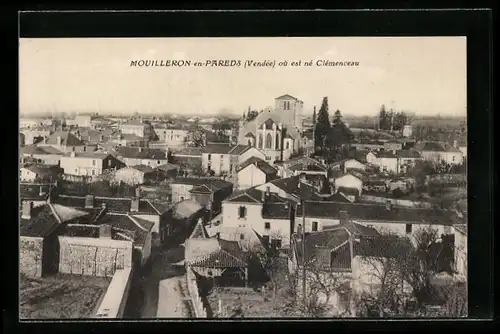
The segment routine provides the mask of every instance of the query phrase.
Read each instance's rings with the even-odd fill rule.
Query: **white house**
[[[420,152],[421,155],[424,160],[431,161],[435,163],[440,163],[443,161],[448,164],[461,164],[463,161],[463,153],[459,148],[454,146],[447,143],[431,142],[423,142],[416,145],[416,149]]]
[[[255,157],[264,160],[265,156],[263,152],[256,148],[251,146],[239,145],[233,146],[225,144],[210,144],[204,147],[203,146],[202,161],[202,167],[204,171],[212,170],[216,176],[225,174],[227,175],[231,175],[236,173],[240,164],[252,157]]]
[[[40,165],[32,164],[34,165],[27,165],[21,168],[20,169],[20,181],[25,182],[33,182],[36,180],[56,180],[58,176],[62,173],[62,170],[56,166]]]
[[[237,186],[239,190],[247,189],[252,187],[266,183],[276,178],[277,170],[270,165],[265,161],[256,157],[252,157],[241,164],[237,172]]]
[[[60,158],[60,167],[64,170],[64,174],[84,176],[97,176],[102,174],[107,171],[117,170],[125,166],[124,164],[110,154],[93,152],[83,153],[78,153],[72,152]]]
[[[346,172],[350,169],[366,170],[366,165],[363,163],[355,159],[347,159],[344,163],[344,172]]]
[[[128,167],[122,168],[114,172],[113,179],[114,182],[123,182],[130,185],[138,185],[143,184],[148,181],[154,181],[156,177],[161,173],[157,170],[149,166],[139,165],[138,166]]]
[[[398,173],[399,171],[398,158],[395,150],[391,151],[371,151],[367,154],[366,158],[367,162],[373,165],[377,166],[383,171]]]
[[[347,188],[354,189],[358,190],[358,195],[360,196],[362,192],[363,182],[359,177],[357,177],[350,173],[348,173],[344,175],[339,177],[334,180],[335,189],[337,190],[341,188]]]
[[[237,192],[227,199],[222,204],[222,224],[223,226],[252,228],[267,241],[275,245],[276,247],[285,248],[289,247],[290,242],[291,224],[291,218],[293,214],[294,207],[291,202],[273,193],[250,188],[244,191]]]

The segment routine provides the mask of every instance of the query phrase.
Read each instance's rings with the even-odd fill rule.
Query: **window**
[[[313,223],[312,221],[312,231],[314,232],[318,231],[318,222],[314,221]]]
[[[184,197],[181,196],[180,199],[180,201],[184,201]]]
[[[224,155],[220,155],[220,156],[221,161],[224,157]]]
[[[230,172],[233,172],[233,166],[234,165],[230,164],[229,169]]]
[[[412,224],[406,224],[406,233],[408,234],[412,233]]]
[[[264,226],[266,230],[269,229],[270,229],[270,222],[265,222],[265,226]]]
[[[92,165],[95,166],[96,164],[96,160],[92,160]]]
[[[244,234],[240,234],[240,240],[244,240]]]
[[[92,176],[96,175],[95,174],[95,170],[92,170]]]
[[[208,154],[208,159],[210,162],[211,158],[211,154]]]
[[[268,245],[270,240],[270,237],[268,236],[263,236],[262,239],[263,237],[263,241],[265,245]]]
[[[287,140],[285,147],[287,150],[290,148],[290,144]]]
[[[279,134],[276,134],[275,144],[275,148],[278,149],[280,148],[280,138]]]
[[[157,160],[157,163],[159,166],[161,162],[159,161],[161,160]]]
[[[271,157],[269,156],[265,156],[266,161],[267,160],[271,160]]]
[[[274,239],[271,241],[272,247],[272,248],[276,249],[280,249],[282,245],[281,239]]]
[[[245,218],[246,216],[246,207],[242,206],[240,206],[239,209],[239,218]]]
[[[272,147],[272,138],[271,134],[267,134],[266,138],[265,147],[267,149],[271,149]]]
[[[453,156],[452,159],[452,161],[455,161],[455,158],[457,157]]]

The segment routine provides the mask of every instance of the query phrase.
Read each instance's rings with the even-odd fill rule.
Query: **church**
[[[259,113],[256,118],[250,121],[241,120],[239,125],[238,144],[243,145],[251,145],[262,151],[265,155],[268,162],[272,163],[275,161],[285,161],[289,159],[292,154],[297,154],[303,148],[308,145],[308,140],[304,133],[302,115],[304,102],[290,95],[286,94],[279,97],[275,98],[275,106],[274,110],[265,110]]]

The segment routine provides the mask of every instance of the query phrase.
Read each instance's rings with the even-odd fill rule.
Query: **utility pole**
[[[305,200],[301,200],[302,210],[302,257],[303,259],[302,264],[303,262],[302,269],[302,277],[303,275],[302,284],[303,304],[305,307],[306,303],[306,251],[305,240],[306,236],[305,229]]]

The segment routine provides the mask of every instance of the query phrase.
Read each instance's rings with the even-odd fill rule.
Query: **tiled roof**
[[[31,165],[26,165],[22,168],[24,168],[36,174],[41,176],[56,175],[60,173],[62,173],[62,171],[59,167],[55,166],[48,165],[34,164],[29,164]]]
[[[104,160],[110,156],[110,154],[96,151],[92,152],[70,152],[65,154],[64,156],[67,157],[73,157],[73,154],[75,158],[89,158],[93,159]]]
[[[204,208],[198,203],[191,199],[186,199],[188,200],[185,200],[175,204],[172,209],[173,211],[173,217],[177,219],[185,219],[189,218]]]
[[[291,203],[267,203],[263,205],[262,212],[262,216],[265,220],[266,218],[270,219],[283,219],[290,220],[290,213],[291,215],[290,209],[292,205]]]
[[[178,177],[171,183],[174,184],[180,184],[191,185],[196,186],[205,185],[214,190],[223,189],[223,188],[232,187],[233,185],[232,183],[227,181],[215,178],[196,178],[182,177]]]
[[[156,170],[150,166],[144,165],[135,165],[128,168],[134,169],[145,174],[154,172]]]
[[[20,219],[20,235],[28,237],[45,237],[57,229],[60,224],[58,220],[51,209],[50,205],[47,204],[42,206],[37,207],[33,207],[31,214],[31,219]]]
[[[457,218],[456,213],[450,211],[435,209],[411,208],[394,206],[389,210],[383,205],[376,204],[356,203],[320,202],[305,202],[306,212],[306,217],[311,217],[339,219],[339,212],[343,210],[347,211],[349,218],[355,221],[390,222],[412,223],[415,224],[419,223],[451,225]],[[302,206],[300,205],[297,209],[296,216],[302,215]]]
[[[203,148],[199,147],[183,147],[181,148],[170,148],[170,150],[174,156],[177,155],[200,156],[200,158],[203,152]]]
[[[407,149],[403,150],[401,150],[397,151],[397,156],[400,158],[420,158],[421,156],[419,152],[415,150]]]
[[[345,196],[340,193],[336,193],[332,195],[323,199],[323,200],[333,202],[348,203],[352,202],[350,200],[345,197]]]
[[[61,145],[68,146],[82,146],[85,144],[74,135],[67,131],[58,131],[49,136],[46,143],[52,145],[57,145],[58,143],[56,138],[61,137]]]
[[[259,158],[255,157],[250,157],[250,158],[246,160],[239,166],[238,171],[240,171],[245,168],[252,164],[253,164],[266,174],[271,175],[277,174],[277,170],[265,161]]]
[[[396,154],[395,154],[391,151],[373,151],[372,153],[378,158],[392,158],[396,159],[397,158]]]
[[[248,203],[263,204],[263,195],[264,199],[267,203],[287,203],[289,201],[272,192],[268,195],[263,191],[256,189],[256,186],[251,188],[235,192],[225,201],[229,202],[240,203]]]
[[[75,237],[96,238],[100,238],[100,229],[99,225],[83,224],[63,224],[58,229],[58,234],[62,236]],[[134,239],[134,235],[133,231],[127,231],[111,227],[111,236],[112,240],[129,240],[129,238],[132,240]],[[124,235],[128,238],[124,238],[120,235]]]
[[[213,143],[215,144],[209,144],[203,147],[203,153],[206,154],[229,154],[233,147],[225,143],[223,144],[217,144]]]
[[[244,136],[247,137],[255,138],[255,135],[252,133],[250,132],[246,132],[248,133]]]
[[[141,159],[166,159],[166,152],[162,150],[158,149],[147,148],[129,147],[123,146],[117,148],[117,155],[124,158]]]
[[[218,234],[221,240],[225,240],[230,241],[237,242],[243,252],[248,252],[259,253],[266,250],[264,246],[260,237],[257,232],[251,228],[247,227],[229,226],[225,226],[223,224],[205,229],[209,237],[214,237]]]
[[[130,212],[131,204],[131,199],[129,198],[94,197],[94,207],[99,208],[104,204],[105,204],[109,212],[122,213],[126,213]],[[54,201],[59,204],[72,207],[79,208],[85,208],[85,196],[73,196],[59,195]],[[140,199],[139,206],[139,213],[158,215],[159,214],[155,207],[153,203],[146,199]]]
[[[292,99],[298,101],[299,101],[298,99],[288,94],[283,94],[285,95],[280,96],[274,99],[277,99],[275,100],[284,99]]]
[[[222,268],[241,267],[245,267],[248,265],[247,261],[246,256],[239,246],[238,242],[234,241],[229,241],[220,239],[218,241],[219,245],[219,249],[216,251],[208,254],[200,259],[193,261],[191,265],[193,266],[211,268]]]
[[[337,190],[338,192],[343,194],[347,196],[359,196],[359,190],[355,188],[343,187],[339,187]]]
[[[20,153],[25,155],[34,154],[40,155],[47,154],[62,155],[64,154],[60,151],[50,146],[45,146],[29,145],[20,148]]]
[[[168,171],[175,170],[179,168],[179,166],[173,164],[167,163],[158,166],[157,169],[167,172]]]

